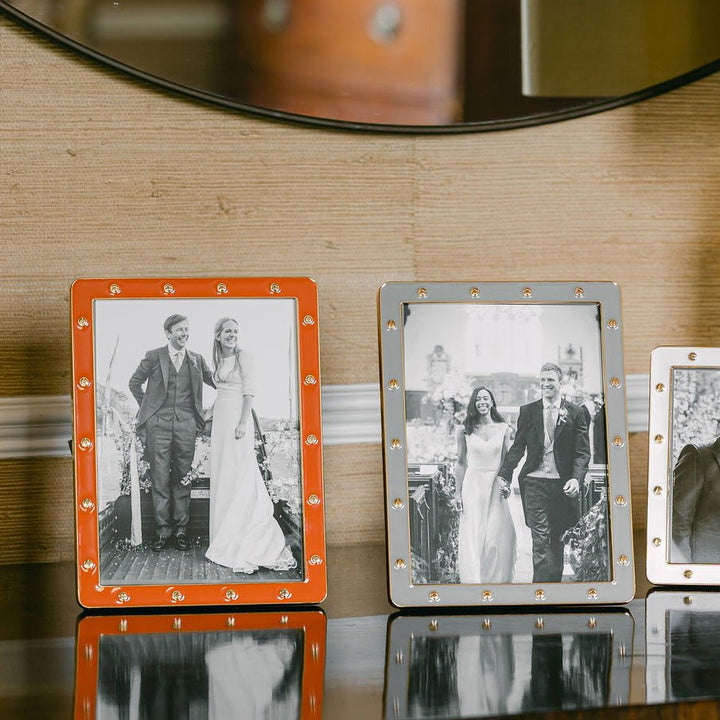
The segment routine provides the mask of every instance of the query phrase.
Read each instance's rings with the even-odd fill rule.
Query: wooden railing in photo
[[[453,511],[445,500],[447,494],[442,488],[447,487],[449,470],[447,464],[408,464],[408,489],[410,513],[410,538],[413,575],[416,581],[431,582],[442,582],[443,574],[442,554],[437,554],[444,544],[441,537],[443,531],[450,532],[453,524]]]

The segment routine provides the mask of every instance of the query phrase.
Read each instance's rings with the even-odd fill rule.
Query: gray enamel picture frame
[[[720,545],[717,541],[717,519],[714,512],[713,492],[703,495],[702,489],[709,486],[712,475],[699,477],[702,458],[709,458],[714,473],[717,454],[713,449],[718,433],[717,416],[720,411],[720,348],[660,346],[651,352],[646,575],[652,583],[662,585],[720,585]],[[697,460],[692,466],[679,462],[686,453],[689,461]]]
[[[530,283],[388,282],[378,292],[380,364],[389,599],[396,607],[612,604],[629,602],[634,595],[635,581],[627,441],[627,421],[620,292],[618,285],[608,282],[567,283],[553,282]],[[606,541],[603,575],[585,581],[576,574],[568,581],[535,582],[534,560],[527,544],[519,549],[531,557],[530,577],[519,579],[515,568],[511,582],[460,581],[421,576],[416,567],[422,558],[414,558],[411,513],[428,500],[418,478],[426,478],[425,489],[435,482],[452,486],[452,458],[426,465],[409,452],[414,439],[408,435],[411,414],[425,411],[411,387],[423,371],[431,378],[436,364],[442,374],[453,362],[436,339],[440,334],[419,320],[434,312],[484,317],[487,312],[498,318],[490,335],[483,319],[468,343],[470,321],[458,322],[466,348],[475,343],[487,357],[500,347],[497,338],[512,336],[513,327],[503,327],[505,314],[549,318],[536,321],[542,349],[552,346],[565,307],[570,315],[594,318],[582,332],[596,350],[594,390],[604,401],[605,460],[607,469],[599,493],[605,499],[603,537]],[[421,346],[435,348],[433,357],[427,354],[427,369],[408,359],[414,352],[424,362]],[[479,372],[462,374],[464,381],[477,385]],[[415,311],[414,335],[407,335],[406,322]],[[448,421],[457,429],[461,422],[457,414]],[[523,329],[516,346],[529,342]],[[475,342],[479,336],[492,336],[487,343]],[[526,528],[522,530],[528,538],[534,533]],[[470,310],[483,305],[486,310]],[[518,403],[509,410],[517,412]]]

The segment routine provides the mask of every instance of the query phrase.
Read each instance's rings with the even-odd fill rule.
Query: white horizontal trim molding
[[[72,436],[72,422],[71,401],[69,396],[0,397],[0,459],[24,457],[68,457],[70,453],[68,443]],[[379,443],[381,439],[380,388],[375,384],[323,385],[322,393],[323,444],[332,445],[366,443]],[[628,406],[628,432],[647,432],[649,407],[649,375],[631,375],[626,377]]]

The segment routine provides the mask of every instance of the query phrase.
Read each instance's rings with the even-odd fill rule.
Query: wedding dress
[[[256,458],[252,420],[248,421],[243,438],[235,439],[235,430],[240,419],[244,394],[254,394],[252,371],[249,359],[243,351],[240,369],[236,368],[235,357],[225,358],[216,374],[217,396],[214,404],[210,457],[210,542],[206,555],[209,560],[238,572],[251,573],[261,566],[276,570],[285,570],[296,567],[297,563],[286,543],[284,535],[273,515],[273,504],[266,489]]]
[[[507,500],[501,497],[499,490],[500,484],[496,477],[500,464],[504,438],[508,426],[504,423],[493,424],[491,435],[487,440],[475,434],[466,435],[467,457],[467,467],[462,486],[462,512],[460,516],[458,539],[458,569],[460,583],[509,583],[513,579],[516,557],[516,533]]]

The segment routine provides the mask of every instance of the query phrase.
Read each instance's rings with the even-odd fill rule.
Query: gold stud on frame
[[[492,627],[492,624],[490,620],[486,618],[483,622],[482,625],[483,630],[489,631]]]
[[[393,331],[397,329],[396,321],[392,320],[388,320],[386,324],[386,329],[389,331]]]
[[[226,621],[226,626],[231,628],[235,626],[235,619],[233,616],[229,616]]]
[[[628,566],[630,561],[628,556],[624,554],[621,554],[618,558],[617,563],[621,566]]]
[[[279,294],[281,291],[280,285],[276,283],[272,283],[270,286],[270,293],[275,294]]]
[[[399,570],[403,570],[407,567],[406,562],[403,558],[399,558],[395,561],[394,565],[395,569]]]
[[[654,442],[657,444],[662,444],[664,440],[664,439],[663,435],[659,434],[657,434],[654,438]]]
[[[627,502],[626,498],[622,495],[618,495],[617,497],[616,495],[615,501],[616,505],[621,506],[621,507],[626,506]]]
[[[402,499],[400,498],[395,498],[393,502],[393,509],[400,510],[404,509],[404,503]]]
[[[89,498],[84,498],[80,505],[81,509],[87,512],[94,510],[95,506],[94,502]]]
[[[84,376],[80,377],[77,384],[80,389],[86,389],[90,387],[91,386],[91,382],[88,377]]]
[[[546,598],[546,594],[542,589],[538,589],[537,591],[536,589],[535,596],[536,600],[540,601],[544,601]]]
[[[614,319],[610,319],[607,324],[607,328],[611,330],[615,330],[618,329],[619,325],[618,321]]]
[[[323,561],[321,557],[317,554],[313,554],[310,558],[309,560],[309,564],[314,566],[321,565]]]
[[[182,622],[181,618],[174,618],[173,621],[172,626],[174,630],[178,630],[182,629]]]
[[[86,559],[82,564],[82,568],[83,570],[88,572],[93,571],[96,567],[96,563],[91,559]]]
[[[590,590],[589,588],[587,595],[588,599],[595,600],[598,598],[598,592],[595,588],[591,588]]]
[[[683,572],[683,576],[687,579],[691,579],[693,576],[693,571],[689,569],[688,569]]]
[[[420,299],[426,299],[428,296],[428,292],[426,288],[422,287],[417,290],[417,297]]]
[[[218,283],[216,287],[216,290],[217,294],[226,294],[228,293],[228,289],[226,284],[224,283]]]
[[[170,283],[165,283],[163,286],[163,291],[165,295],[171,295],[175,293],[175,286]]]
[[[304,379],[303,383],[308,386],[312,386],[317,384],[317,381],[314,375],[310,374],[307,374]]]
[[[278,599],[282,600],[286,600],[291,598],[292,597],[292,593],[286,588],[281,588],[278,593],[277,595]]]
[[[116,601],[119,604],[123,604],[129,602],[131,598],[127,592],[122,591],[117,594]]]
[[[439,627],[438,619],[434,619],[430,621],[429,625],[429,629],[432,631],[437,631]]]
[[[307,501],[309,505],[315,506],[320,504],[320,499],[317,494],[312,494],[308,497]]]
[[[109,290],[110,294],[115,295],[117,295],[121,293],[121,289],[119,285],[120,284],[114,283],[110,285]]]
[[[661,547],[660,546],[662,542],[660,538],[659,537],[655,537],[652,541],[653,546],[657,547]]]
[[[438,603],[440,600],[440,594],[436,591],[432,591],[428,594],[428,598],[431,603]]]
[[[624,439],[620,436],[615,436],[612,442],[615,447],[623,447],[624,445]]]
[[[313,316],[308,314],[303,317],[302,324],[305,326],[313,326],[315,323]]]
[[[396,450],[402,448],[402,444],[399,438],[393,438],[390,444],[391,448]]]
[[[233,601],[237,600],[239,596],[237,592],[236,591],[232,589],[228,589],[225,593],[225,599],[229,601]]]
[[[581,287],[576,287],[575,290],[575,296],[576,298],[580,298],[584,297],[584,289]]]
[[[660,486],[655,486],[653,489],[653,491],[654,495],[658,496],[662,494],[662,487]]]
[[[389,381],[388,385],[388,389],[393,391],[398,389],[399,387],[399,383],[397,379],[394,378]]]
[[[76,327],[79,329],[84,329],[88,327],[89,325],[89,321],[86,316],[82,316],[77,319],[76,323]]]
[[[309,434],[306,439],[306,441],[305,441],[307,445],[317,445],[319,441],[317,437],[313,434]]]
[[[697,358],[697,353],[693,352],[690,352],[688,355],[688,359],[691,361],[695,361]]]
[[[473,287],[470,291],[470,296],[475,299],[479,297],[480,293],[479,288],[475,287]]]
[[[182,592],[178,590],[174,590],[171,595],[171,601],[174,603],[182,602],[185,598],[185,596]]]
[[[82,437],[79,443],[79,448],[84,451],[88,451],[93,448],[93,443],[89,437]]]
[[[533,298],[532,297],[532,289],[529,287],[524,287],[522,291],[522,296],[527,299]]]
[[[665,385],[662,383],[657,383],[655,387],[655,390],[658,392],[663,392],[665,388]]]
[[[493,595],[491,591],[487,590],[484,590],[482,594],[482,600],[485,602],[489,602],[493,600]]]
[[[128,626],[128,622],[127,619],[123,619],[119,621],[118,626],[118,630],[123,633],[127,631]]]
[[[544,619],[542,618],[537,618],[535,624],[535,628],[539,630],[545,629],[544,628]]]
[[[618,377],[612,377],[610,381],[610,386],[614,388],[617,388],[621,387],[622,383],[621,379]]]
[[[595,629],[597,626],[597,621],[595,617],[590,617],[587,623],[587,627],[590,629]]]

